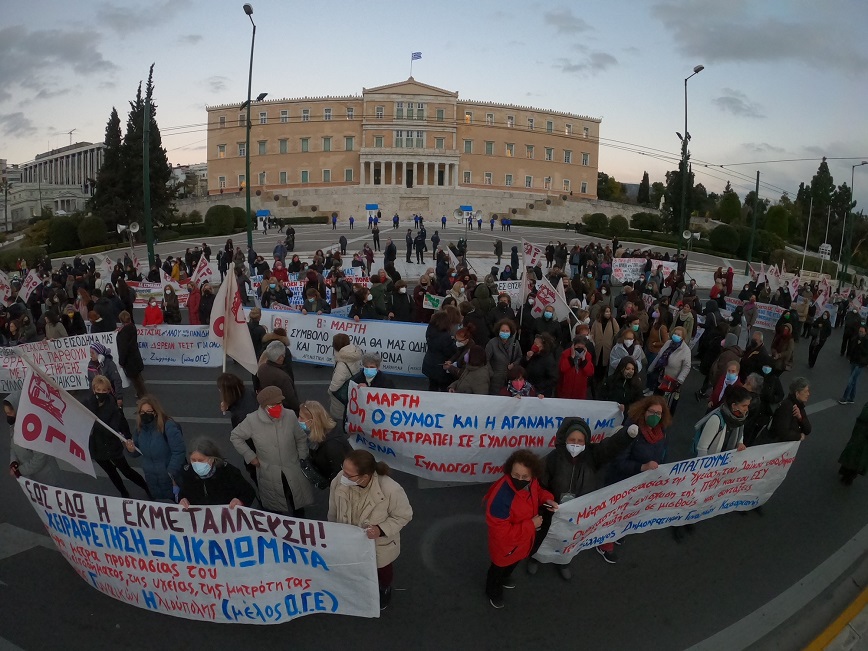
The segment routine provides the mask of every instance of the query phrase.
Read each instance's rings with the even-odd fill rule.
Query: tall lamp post
[[[9,192],[13,184],[7,180],[2,183],[2,185],[4,196],[4,215],[5,233],[10,231],[8,219],[8,198]]]
[[[688,131],[688,97],[687,88],[688,80],[700,72],[705,69],[703,65],[698,65],[693,68],[693,73],[684,79],[684,134],[682,138],[679,134],[682,144],[681,182],[682,182],[681,204],[678,239],[677,256],[680,257],[682,250],[682,239],[681,234],[685,227],[685,217],[687,198],[687,185],[689,177],[688,170],[688,144],[690,137]]]
[[[245,13],[249,18],[252,26],[251,48],[250,57],[247,100],[246,105],[246,138],[245,161],[245,183],[247,226],[247,242],[249,251],[253,249],[250,178],[250,143],[251,121],[250,115],[251,109],[252,76],[256,26],[252,18],[253,9],[251,4],[246,3],[242,6]]]
[[[847,215],[845,214],[845,226],[842,231],[842,245],[840,253],[841,259],[843,263],[843,268],[841,271],[841,276],[846,273],[849,263],[850,249],[850,236],[852,232],[853,219],[852,214],[850,216],[849,227],[851,230],[848,234],[846,219]],[[855,168],[865,165],[868,165],[868,161],[861,161],[863,162],[851,166],[851,205],[855,195],[854,188],[855,172]],[[844,234],[847,233],[847,256],[844,255]],[[851,210],[847,211],[851,213]]]

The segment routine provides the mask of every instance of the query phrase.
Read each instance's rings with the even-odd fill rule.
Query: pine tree
[[[645,171],[639,186],[637,197],[637,203],[641,205],[648,205],[650,202],[650,180],[647,171]]]
[[[684,171],[685,161],[680,161],[678,170],[667,172],[666,177],[665,203],[663,213],[668,225],[667,231],[680,235],[681,229],[689,227],[689,220],[693,207],[693,190],[694,176],[689,167],[686,176],[687,189],[685,203],[685,213],[683,226],[680,219],[682,203],[682,184],[685,177]]]

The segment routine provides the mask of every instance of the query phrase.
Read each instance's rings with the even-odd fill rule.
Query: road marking
[[[808,605],[841,576],[863,555],[868,545],[868,526],[866,526],[837,551],[801,580],[752,613],[710,637],[691,647],[686,651],[709,651],[721,649],[746,649],[773,631]]]
[[[819,402],[808,405],[805,409],[806,413],[809,415],[822,411],[829,408],[838,406],[837,400],[831,399],[826,399]]]

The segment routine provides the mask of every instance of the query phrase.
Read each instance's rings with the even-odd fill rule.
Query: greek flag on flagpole
[[[418,60],[422,58],[422,53],[420,52],[413,52],[411,55],[411,60]]]

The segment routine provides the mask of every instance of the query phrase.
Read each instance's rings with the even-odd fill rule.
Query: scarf
[[[656,365],[656,367],[662,369],[665,373],[665,368],[671,355],[675,350],[679,348],[681,344],[675,345],[673,341],[671,346],[667,346],[665,350],[661,352],[658,358],[659,360]]]
[[[652,428],[646,423],[639,425],[639,430],[647,442],[651,444],[655,444],[663,440],[665,436],[665,432],[660,424]]]
[[[507,382],[507,388],[509,393],[511,397],[519,396],[526,397],[530,395],[530,392],[534,390],[531,384],[526,380],[521,389],[515,388],[512,382]]]

